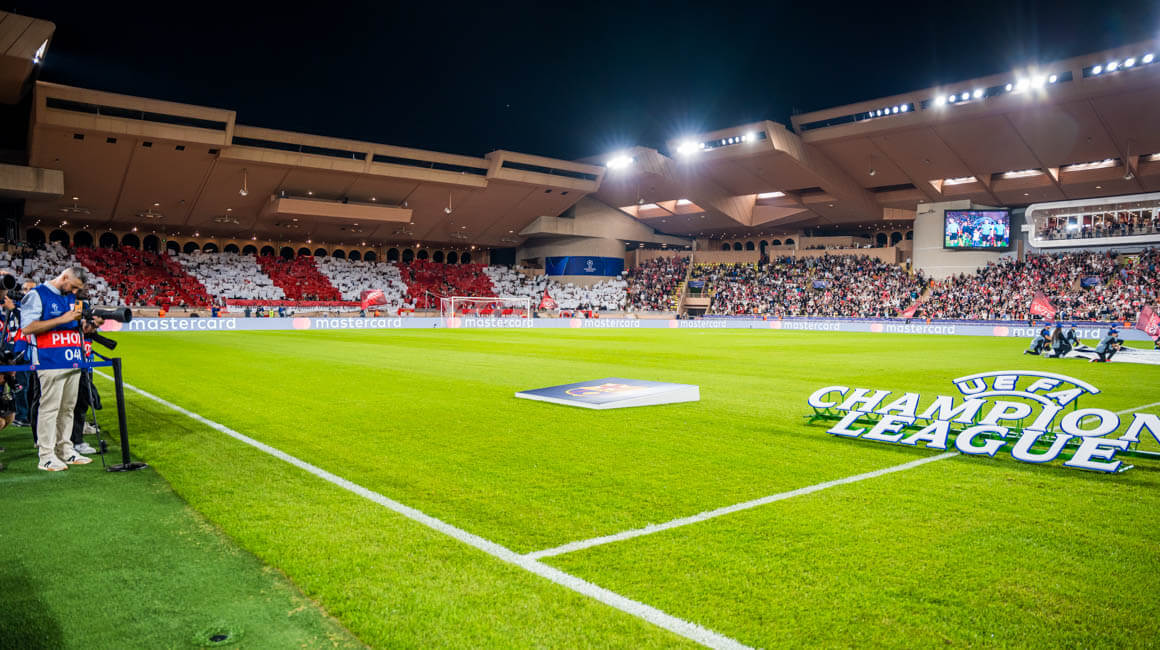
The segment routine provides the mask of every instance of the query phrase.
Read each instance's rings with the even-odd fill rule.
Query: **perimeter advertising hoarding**
[[[583,329],[743,329],[860,333],[883,333],[1025,338],[1031,340],[1042,326],[1027,326],[1025,322],[1013,322],[1008,325],[961,323],[878,321],[851,321],[820,319],[714,319],[692,320],[618,318],[570,319],[516,319],[463,317],[455,319],[455,327],[463,329],[549,329],[560,328]],[[135,318],[132,322],[124,324],[114,321],[104,321],[102,332],[179,332],[305,330],[373,330],[445,328],[448,320],[436,317],[376,318],[338,317],[254,318]],[[1077,329],[1079,338],[1099,340],[1108,326],[1084,326]],[[1150,337],[1142,331],[1124,328],[1119,335],[1123,340],[1150,341]]]

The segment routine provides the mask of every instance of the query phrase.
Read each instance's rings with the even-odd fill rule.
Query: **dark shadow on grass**
[[[64,646],[62,630],[51,614],[51,607],[40,598],[34,583],[20,564],[0,566],[0,647],[27,650],[58,648]]]

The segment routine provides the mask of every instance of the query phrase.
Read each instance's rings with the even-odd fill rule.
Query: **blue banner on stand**
[[[547,257],[545,261],[545,271],[547,276],[574,275],[613,276],[619,275],[624,269],[624,258],[609,257],[563,256],[565,257]]]

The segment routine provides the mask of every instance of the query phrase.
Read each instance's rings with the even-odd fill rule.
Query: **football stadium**
[[[1160,59],[1160,41],[1139,41],[1066,59],[1026,61],[1004,72],[727,128],[672,133],[665,143],[625,145],[587,158],[497,148],[479,157],[270,127],[240,111],[44,80],[59,35],[52,20],[0,11],[0,112],[5,116],[0,181],[0,265],[5,324],[0,412],[0,646],[17,648],[776,647],[888,646],[1153,647],[1160,638]]]

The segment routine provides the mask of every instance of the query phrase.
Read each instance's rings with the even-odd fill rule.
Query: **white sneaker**
[[[94,454],[98,451],[86,442],[83,442],[74,446],[75,451],[82,454]]]
[[[92,463],[92,459],[79,454],[75,454],[63,460],[67,465],[80,465]]]
[[[95,426],[91,423],[87,422],[84,424],[83,433],[85,435],[95,435],[100,430]],[[93,452],[85,452],[88,453],[95,453]]]
[[[69,469],[67,465],[57,459],[53,459],[48,461],[43,462],[38,465],[38,469],[52,472],[61,471]]]

